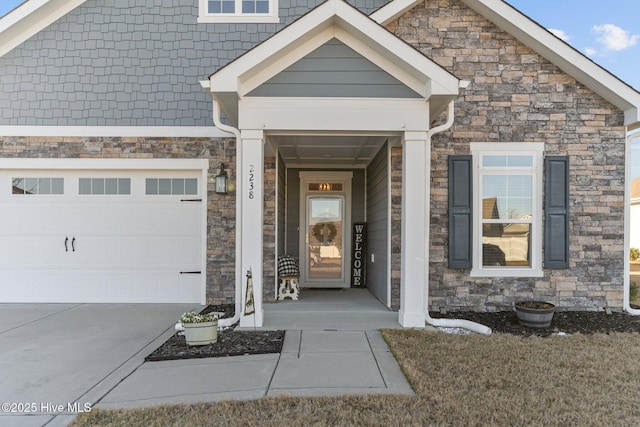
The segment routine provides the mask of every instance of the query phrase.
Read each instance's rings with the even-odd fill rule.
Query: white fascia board
[[[13,49],[62,17],[77,7],[86,2],[86,0],[30,0],[17,8],[0,20],[0,56],[4,55]]]
[[[384,26],[398,18],[411,9],[424,1],[422,0],[393,0],[386,4],[370,15],[371,19]]]
[[[501,0],[462,0],[466,5],[494,23],[503,30],[510,34],[557,66],[566,73],[598,94],[625,113],[625,124],[632,128],[640,126],[640,93],[635,90],[603,68],[572,47],[555,36],[537,23],[508,4]]]
[[[316,98],[298,97],[294,98],[280,97],[246,97],[240,100],[240,108],[242,113],[238,127],[242,129],[272,129],[283,132],[290,131],[303,132],[307,131],[350,132],[384,132],[427,131],[429,127],[429,103],[423,99],[371,98]]]
[[[101,170],[209,170],[209,159],[145,159],[123,158],[13,158],[0,158],[0,169],[44,169],[51,170],[55,169],[78,170],[82,169]]]
[[[193,126],[189,127],[173,126],[0,126],[0,136],[9,137],[234,137],[232,135],[212,126]]]

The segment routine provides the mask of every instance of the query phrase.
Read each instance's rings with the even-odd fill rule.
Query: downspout
[[[429,274],[428,276],[429,265],[428,258],[425,263],[425,273],[426,280],[425,291],[426,295],[425,300],[425,319],[428,324],[437,327],[462,328],[478,333],[488,335],[492,332],[490,328],[484,325],[464,319],[435,319],[429,316]],[[447,119],[444,124],[429,129],[427,133],[426,143],[427,145],[425,161],[427,165],[431,165],[431,140],[432,136],[450,129],[454,121],[454,99],[448,105]],[[430,182],[427,182],[425,188],[426,195],[425,200],[430,204]],[[426,228],[428,231],[430,227],[430,209],[427,209]],[[425,253],[429,254],[429,239],[425,239]],[[467,86],[461,81],[461,88]]]
[[[640,132],[629,135],[627,132],[625,152],[625,215],[624,228],[625,232],[624,257],[624,276],[623,306],[625,311],[632,315],[640,315],[640,310],[631,308],[630,303],[630,287],[631,283],[630,276],[630,260],[631,232],[630,228],[631,218],[631,159],[632,153],[631,146],[634,140],[640,140]]]
[[[236,268],[235,293],[235,315],[231,318],[220,319],[218,323],[218,328],[225,328],[230,327],[239,321],[242,310],[242,274],[239,274],[238,268]],[[236,159],[240,159],[242,148],[239,129],[233,127],[222,123],[220,116],[220,106],[218,100],[213,96],[213,121],[216,127],[221,130],[235,135],[236,141]],[[241,250],[240,246],[242,230],[238,223],[236,226],[236,266],[241,257]],[[240,180],[236,178],[236,214],[241,211],[241,195]],[[242,176],[240,169],[241,167],[240,162],[236,162],[237,166],[236,177]]]

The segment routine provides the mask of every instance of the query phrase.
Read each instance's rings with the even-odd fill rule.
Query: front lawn
[[[507,334],[496,334],[489,336],[467,335],[451,335],[413,330],[386,330],[382,333],[416,392],[416,397],[379,395],[320,398],[271,398],[252,401],[166,406],[145,409],[108,411],[95,410],[76,419],[74,426],[106,425],[115,426],[145,425],[150,426],[219,425],[223,426],[344,425],[404,426],[411,425],[498,426],[565,425],[640,425],[640,334],[627,333],[541,337],[524,337]]]

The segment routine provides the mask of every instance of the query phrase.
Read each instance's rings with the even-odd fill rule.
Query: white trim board
[[[42,137],[235,137],[231,134],[212,126],[98,126],[0,126],[0,136],[14,136],[21,137],[25,136]]]
[[[58,169],[75,170],[79,169],[96,170],[202,170],[204,178],[209,167],[209,161],[206,159],[144,159],[122,158],[120,159],[106,158],[0,158],[0,169],[40,169],[53,170]]]

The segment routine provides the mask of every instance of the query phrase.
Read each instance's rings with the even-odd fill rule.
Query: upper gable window
[[[278,0],[199,0],[199,12],[198,23],[275,23],[279,22],[278,15]]]

